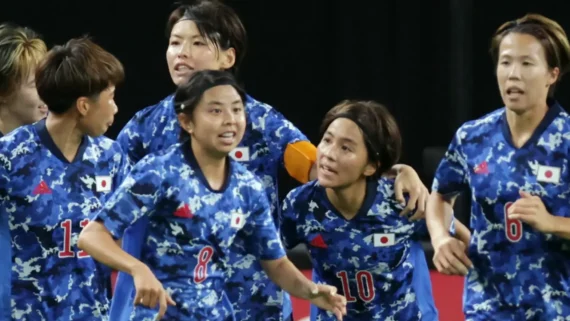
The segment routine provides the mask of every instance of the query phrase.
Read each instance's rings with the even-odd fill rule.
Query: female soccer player
[[[202,0],[176,8],[169,17],[166,30],[169,41],[166,56],[170,74],[175,85],[180,86],[196,71],[205,69],[226,70],[236,74],[244,57],[246,48],[246,32],[237,14],[229,7],[218,1]],[[316,155],[316,149],[300,131],[280,113],[268,105],[247,96],[245,103],[247,122],[244,138],[230,155],[244,165],[261,179],[270,201],[273,218],[277,222],[280,210],[278,195],[278,172],[282,165],[292,177],[303,183],[312,178],[310,174]],[[239,237],[231,254],[233,266],[228,284],[228,293],[239,320],[286,320],[291,314],[291,304],[288,297],[269,280],[253,256],[245,254]],[[148,154],[160,152],[177,142],[180,130],[173,105],[173,96],[168,96],[163,101],[139,111],[122,130],[117,139],[134,163]],[[428,193],[415,171],[408,166],[399,165],[394,168],[400,171],[397,179],[396,192],[403,202],[403,191],[411,195],[405,213],[416,206],[418,210],[414,219],[422,216]],[[123,240],[124,247],[131,255],[140,252],[137,245],[142,233],[134,233],[145,229],[140,225],[128,232]],[[115,290],[121,291],[123,281],[131,282],[127,276],[119,276]],[[119,295],[113,302],[123,299],[125,295]]]
[[[337,295],[334,287],[316,284],[306,279],[287,258],[278,236],[263,185],[259,179],[238,162],[230,161],[229,154],[243,138],[246,124],[244,107],[245,95],[237,85],[232,75],[228,72],[207,70],[194,73],[189,82],[179,87],[173,100],[181,126],[190,139],[171,147],[161,154],[151,154],[138,163],[104,208],[80,235],[79,245],[97,260],[113,268],[133,275],[136,292],[134,303],[138,304],[130,315],[112,316],[113,320],[151,320],[156,314],[155,306],[159,305],[158,319],[166,313],[168,320],[234,320],[233,310],[225,293],[225,279],[228,272],[227,260],[234,241],[240,233],[246,252],[256,256],[269,276],[278,286],[298,297],[308,299],[321,308],[335,312],[337,319],[341,320],[346,304],[344,297]],[[112,238],[120,239],[126,229],[141,219],[147,219],[149,223],[145,232],[144,245],[140,261],[123,251]],[[122,309],[130,310],[132,301]],[[167,303],[174,306],[166,309]]]
[[[119,145],[109,139],[101,137],[112,123],[117,107],[113,100],[115,87],[123,78],[123,67],[115,57],[87,39],[73,39],[63,46],[55,46],[37,68],[35,81],[40,98],[50,107],[47,119],[14,130],[0,140],[0,216],[10,228],[12,256],[2,256],[2,266],[11,266],[11,306],[1,308],[11,310],[11,319],[27,321],[107,320],[108,300],[106,289],[108,277],[85,252],[79,250],[75,244],[79,233],[106,200],[112,189],[118,184],[128,162]]]
[[[401,138],[397,124],[387,109],[378,103],[367,101],[343,101],[327,113],[321,127],[322,139],[317,148],[317,166],[318,180],[310,182],[291,191],[283,203],[281,230],[286,247],[292,248],[303,242],[307,245],[311,256],[315,281],[336,285],[348,300],[346,320],[437,320],[437,312],[433,301],[429,273],[423,250],[418,240],[420,234],[427,234],[424,220],[413,222],[399,215],[402,207],[395,198],[394,180],[384,176],[397,161],[401,152]],[[330,320],[331,316],[323,309],[312,309],[311,320]]]
[[[33,30],[10,24],[1,24],[0,29],[0,138],[18,127],[35,122],[45,117],[47,113],[47,107],[39,98],[35,84],[35,69],[47,51],[45,44]],[[10,291],[11,263],[6,266],[0,266],[0,320],[10,319]],[[0,219],[0,248],[4,249],[4,256],[11,257],[11,251],[8,221]]]
[[[3,23],[0,27],[0,137],[23,125],[31,124],[47,116],[47,107],[38,96],[35,83],[35,71],[37,66],[46,53],[46,45],[33,30],[15,25]]]
[[[435,251],[434,262],[440,272],[455,275],[470,268],[465,284],[464,309],[466,320],[562,320],[570,316],[570,240],[570,210],[569,149],[570,117],[553,98],[554,86],[567,70],[570,59],[570,48],[566,34],[558,23],[540,15],[528,14],[521,18],[504,23],[494,34],[491,47],[500,92],[505,106],[477,120],[467,122],[459,128],[436,172],[428,208],[428,225]],[[450,237],[443,225],[447,218],[444,210],[452,205],[455,196],[465,187],[472,191],[472,214],[470,223],[474,233],[465,256],[466,245]]]

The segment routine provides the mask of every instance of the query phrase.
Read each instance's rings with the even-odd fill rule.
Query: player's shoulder
[[[318,182],[318,180],[313,180],[294,188],[286,194],[286,199],[288,203],[293,204],[307,204],[311,201],[314,201],[318,190],[324,189]]]
[[[10,158],[15,158],[24,157],[32,153],[37,150],[37,147],[41,146],[38,134],[33,124],[31,125],[25,125],[18,128],[0,138],[0,155],[11,155]]]
[[[319,181],[315,179],[302,185],[298,186],[294,188],[285,196],[289,199],[298,199],[309,200],[314,196],[316,191],[323,188],[319,183]]]
[[[143,167],[152,166],[157,166],[161,165],[168,166],[174,164],[178,166],[181,165],[179,161],[180,158],[179,155],[182,154],[182,143],[176,143],[163,150],[147,154],[135,165],[145,166]]]
[[[395,178],[392,177],[382,176],[375,181],[367,183],[374,189],[367,192],[370,193],[375,193],[373,206],[371,208],[372,211],[376,208],[392,212],[397,210],[398,214],[404,207],[396,200],[395,193]]]
[[[476,119],[465,122],[458,128],[455,134],[455,138],[460,145],[466,144],[472,141],[476,141],[478,142],[485,141],[489,142],[493,141],[492,137],[499,135],[501,135],[501,123],[505,113],[505,107],[502,107]]]
[[[266,124],[268,120],[285,120],[284,116],[272,106],[266,103],[260,101],[256,99],[249,95],[247,95],[246,99],[246,103],[245,107],[249,117],[254,120],[265,121]]]
[[[90,146],[97,148],[104,154],[113,156],[117,155],[121,156],[125,155],[123,150],[118,142],[108,137],[104,136],[99,136],[97,137],[88,137],[90,142]]]
[[[166,113],[170,112],[169,108],[171,108],[174,99],[174,95],[170,95],[153,105],[148,106],[137,112],[129,122],[132,123],[145,123],[154,122],[154,120],[161,117]]]

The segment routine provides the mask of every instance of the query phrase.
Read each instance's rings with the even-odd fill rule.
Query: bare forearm
[[[444,199],[442,195],[433,191],[428,200],[426,211],[426,223],[432,240],[447,236],[449,236],[449,227],[451,223],[453,214],[452,201],[450,202]]]
[[[270,261],[261,261],[262,266],[271,280],[282,289],[294,296],[302,299],[309,300],[309,296],[314,287],[314,283],[305,277],[293,264],[290,260],[286,258]]]
[[[563,217],[557,216],[553,216],[554,220],[553,230],[552,233],[562,238],[566,239],[570,239],[570,218]]]
[[[85,251],[97,261],[116,270],[132,274],[132,272],[141,262],[124,251],[122,249],[118,243],[100,222],[92,222],[81,232],[78,242],[78,247]]]

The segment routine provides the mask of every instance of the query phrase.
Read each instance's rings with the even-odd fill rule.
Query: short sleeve
[[[115,239],[121,239],[126,229],[142,218],[151,216],[155,211],[162,200],[164,191],[163,185],[164,179],[160,164],[156,164],[154,157],[148,157],[135,165],[132,170],[110,197],[101,211],[95,215],[94,219],[102,222]]]
[[[309,141],[307,137],[296,127],[279,112],[271,107],[268,106],[268,111],[264,114],[265,128],[266,132],[265,136],[270,147],[270,151],[274,155],[273,159],[280,160],[281,164],[283,161],[283,157],[285,150],[289,144],[301,141]]]
[[[263,189],[261,182],[257,182],[248,188],[252,191],[247,194],[250,198],[250,202],[252,209],[251,213],[244,226],[244,233],[246,236],[246,251],[261,260],[273,260],[278,259],[286,255],[272,217],[268,199]]]
[[[432,186],[432,191],[434,191],[444,195],[453,195],[458,194],[467,187],[468,177],[469,172],[468,172],[465,155],[462,150],[461,145],[461,138],[462,130],[460,128],[455,135],[438,167],[434,176],[434,180]]]
[[[281,235],[284,245],[288,249],[292,249],[302,242],[298,234],[297,230],[297,226],[299,215],[298,211],[294,205],[295,205],[297,193],[293,190],[287,194],[283,202],[281,214],[280,227]]]

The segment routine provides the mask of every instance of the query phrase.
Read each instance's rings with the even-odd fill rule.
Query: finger
[[[338,291],[336,287],[332,286],[328,286],[329,290],[329,293],[334,296],[335,295],[336,295]]]
[[[142,298],[141,291],[137,290],[136,289],[136,293],[133,303],[135,305],[140,304],[142,302]]]
[[[167,301],[166,296],[167,296],[166,292],[163,291],[160,296],[159,301],[159,307],[158,316],[157,320],[161,320],[164,315],[166,311],[167,307]]]
[[[405,206],[406,202],[404,196],[403,188],[401,186],[397,181],[394,186],[395,194],[395,198],[397,202],[403,206]]]
[[[525,191],[521,191],[523,190],[519,191],[520,196],[523,198],[532,198],[532,195],[529,193]]]
[[[459,272],[462,275],[466,275],[468,272],[468,266],[464,264],[461,258],[464,254],[464,247],[459,246],[455,246],[457,247],[452,248],[452,252],[448,254],[447,258],[449,262],[455,271]]]
[[[447,257],[447,256],[441,253],[440,252],[438,259],[437,259],[441,269],[440,272],[447,275],[453,275],[460,274],[458,270],[457,272],[453,266],[453,265]]]
[[[159,298],[160,298],[158,293],[154,291],[150,291],[148,295],[148,307],[151,308],[155,308],[156,306],[159,302]]]
[[[517,214],[513,214],[509,215],[509,219],[514,220],[518,220],[525,223],[532,225],[536,220],[536,216],[534,215],[523,214],[515,213]]]
[[[419,193],[414,192],[409,194],[409,198],[405,208],[404,209],[400,214],[400,216],[404,216],[409,214],[411,212],[416,208],[416,205],[419,195],[418,196]]]
[[[176,306],[176,303],[168,293],[166,293],[166,298],[168,305],[175,306]]]
[[[465,266],[469,269],[471,269],[473,268],[473,264],[472,262],[467,255],[464,249],[460,254],[457,254],[460,261]]]
[[[343,317],[342,318],[343,314],[342,311],[338,308],[334,308],[332,311],[334,314],[337,320],[342,321]]]
[[[526,215],[535,215],[536,213],[536,208],[532,207],[518,207],[512,211],[509,212],[509,218],[511,218],[511,215],[515,214]]]
[[[427,188],[423,188],[419,198],[416,210],[416,212],[419,212],[423,214],[421,215],[424,215],[426,210],[427,202],[429,195],[429,190],[428,192]]]

